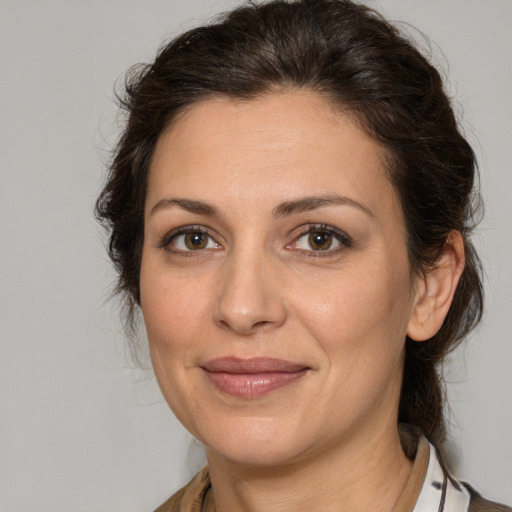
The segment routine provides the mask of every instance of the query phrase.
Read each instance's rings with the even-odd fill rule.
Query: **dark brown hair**
[[[483,303],[480,264],[469,237],[474,225],[474,205],[478,203],[475,156],[469,144],[461,134],[439,73],[418,50],[389,23],[373,10],[348,0],[276,0],[260,4],[251,3],[231,12],[209,25],[190,30],[163,47],[152,64],[132,69],[128,74],[121,104],[128,114],[126,125],[115,152],[104,188],[97,202],[96,215],[109,231],[109,253],[119,275],[117,289],[125,298],[132,314],[139,302],[139,277],[144,230],[143,217],[148,171],[157,139],[176,116],[199,100],[218,95],[247,100],[272,91],[302,88],[317,92],[352,115],[369,135],[387,150],[389,175],[400,199],[407,227],[409,256],[413,273],[425,272],[434,267],[451,229],[459,231],[464,239],[466,265],[446,320],[438,333],[427,342],[406,341],[406,357],[398,421],[417,425],[436,444],[445,438],[443,379],[439,371],[443,359],[481,319]]]

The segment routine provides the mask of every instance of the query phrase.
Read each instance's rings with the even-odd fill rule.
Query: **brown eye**
[[[348,248],[352,246],[352,239],[345,233],[336,228],[328,226],[311,226],[310,229],[294,240],[291,244],[286,246],[287,249],[299,250],[304,253],[310,253],[310,255],[324,252],[326,256],[336,253],[341,250]]]
[[[216,243],[212,237],[205,231],[197,230],[189,230],[191,231],[186,231],[176,234],[167,242],[164,244],[169,246],[169,249],[175,252],[189,252],[213,249],[219,249],[220,245]]]
[[[309,234],[308,239],[309,246],[316,251],[321,251],[330,249],[332,245],[333,241],[333,236],[331,233],[324,231],[314,231]]]
[[[195,232],[193,233],[188,233],[184,235],[184,243],[189,250],[198,250],[206,248],[208,241],[208,235],[204,233],[200,232]]]

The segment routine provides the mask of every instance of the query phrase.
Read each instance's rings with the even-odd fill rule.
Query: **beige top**
[[[412,470],[404,488],[392,511],[395,512],[512,512],[511,508],[485,500],[469,486],[456,481],[446,470],[438,457],[435,448],[422,436],[418,441],[418,446]],[[185,486],[154,511],[157,512],[215,512],[215,507],[210,493],[211,483],[207,465]]]

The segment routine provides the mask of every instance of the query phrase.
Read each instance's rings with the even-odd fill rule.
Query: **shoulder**
[[[200,470],[189,483],[178,491],[155,510],[154,512],[200,512],[205,494],[210,486],[210,480],[208,468],[204,467],[201,471]]]
[[[512,508],[502,504],[486,500],[476,491],[467,483],[463,482],[464,487],[468,490],[471,497],[470,504],[467,512],[512,512]]]

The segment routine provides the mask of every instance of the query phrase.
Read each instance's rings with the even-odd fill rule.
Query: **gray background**
[[[103,178],[103,162],[117,133],[116,111],[112,103],[112,84],[131,64],[150,59],[163,40],[236,3],[228,0],[87,0],[0,0],[0,481],[0,511],[149,511],[187,480],[203,459],[200,451],[165,406],[150,371],[132,368],[114,304],[106,304],[113,275],[103,249],[101,232],[92,219],[92,205]],[[450,93],[457,97],[469,138],[474,142],[480,160],[487,215],[476,236],[487,270],[487,307],[483,324],[464,349],[456,351],[448,368],[452,443],[449,448],[460,475],[490,497],[512,503],[512,337],[510,331],[512,292],[511,174],[512,62],[512,0],[384,0],[375,3],[394,19],[408,21],[432,37],[434,58],[448,73]]]

